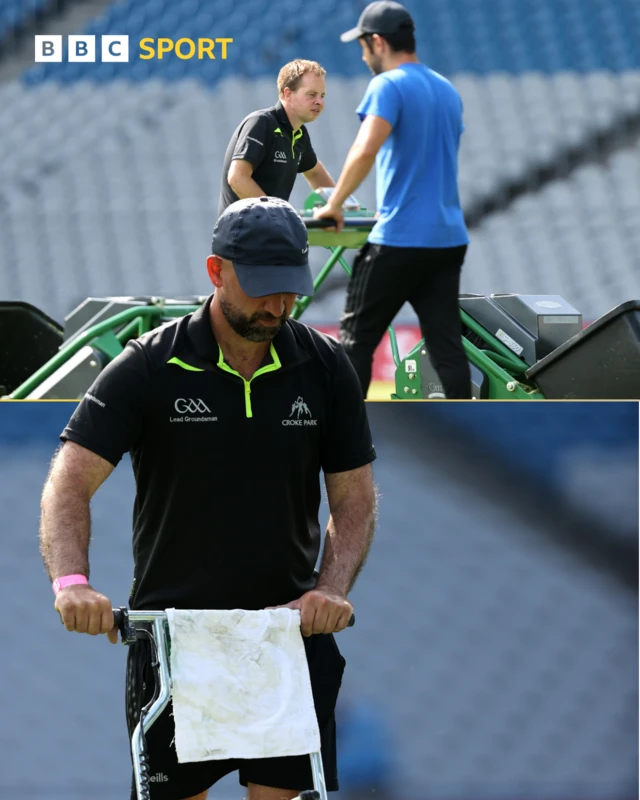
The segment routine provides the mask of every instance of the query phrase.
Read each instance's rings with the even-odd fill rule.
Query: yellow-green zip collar
[[[174,364],[188,371],[201,372],[205,371],[204,369],[195,367],[188,364],[184,362],[176,357],[172,357],[172,358],[168,360],[167,364]]]
[[[219,345],[219,359],[217,363],[218,367],[240,378],[244,382],[245,396],[245,410],[247,418],[252,418],[251,393],[251,382],[260,375],[265,373],[274,371],[281,368],[281,363],[272,341],[270,344],[270,354],[273,360],[272,363],[259,368],[248,382],[240,373],[233,369],[224,361],[224,357],[221,349]]]
[[[303,132],[301,127],[297,132],[293,132],[292,135],[292,155],[295,160],[295,152],[294,150],[295,142],[303,136]]]

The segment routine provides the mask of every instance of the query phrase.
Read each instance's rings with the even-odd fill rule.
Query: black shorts
[[[171,701],[149,730],[146,739],[152,800],[181,800],[203,792],[228,773],[239,770],[239,781],[244,787],[249,783],[300,791],[313,788],[310,760],[307,755],[253,760],[234,759],[178,764],[174,742],[174,725]],[[321,737],[321,750],[327,790],[334,791],[338,790],[336,749],[335,707],[342,679],[345,662],[332,635],[315,635],[304,639],[314,701]],[[130,649],[128,656],[126,686],[126,712],[129,741],[139,720],[141,708],[152,698],[154,687],[154,679],[150,661],[150,642],[140,638]],[[132,779],[131,800],[136,800],[135,785]]]

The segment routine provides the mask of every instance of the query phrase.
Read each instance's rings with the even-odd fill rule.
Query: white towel
[[[251,611],[241,610],[186,610],[166,609],[172,646],[170,660],[176,750],[179,763],[232,758],[249,759],[307,754],[320,750],[320,740],[298,611],[289,609]]]

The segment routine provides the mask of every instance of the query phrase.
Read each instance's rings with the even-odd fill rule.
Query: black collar
[[[290,134],[293,132],[293,128],[282,103],[279,99],[273,109],[276,117],[281,126],[283,126]]]
[[[219,348],[211,327],[209,310],[213,295],[212,293],[200,308],[191,315],[188,325],[188,335],[192,346],[198,358],[206,362],[217,363],[219,356]]]
[[[210,367],[217,365],[219,358],[219,347],[212,330],[210,320],[210,307],[213,297],[212,293],[199,309],[192,314],[187,327],[189,340],[198,359]],[[292,367],[310,359],[311,355],[306,350],[295,330],[296,323],[288,321],[282,328],[273,341],[274,347],[282,365],[282,369]]]

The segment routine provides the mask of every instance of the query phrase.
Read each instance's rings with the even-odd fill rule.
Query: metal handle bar
[[[132,621],[137,622],[153,622],[153,621],[166,618],[166,611],[140,611],[130,610],[124,607],[116,608],[112,609],[114,616],[114,623],[118,628],[122,625],[124,614]]]
[[[166,619],[166,611],[142,611],[130,610],[124,607],[112,609],[114,617],[114,623],[118,628],[125,643],[130,637],[126,634],[131,633],[126,630],[126,626],[136,622],[153,622]],[[355,614],[352,614],[347,626],[352,628],[355,623]]]

